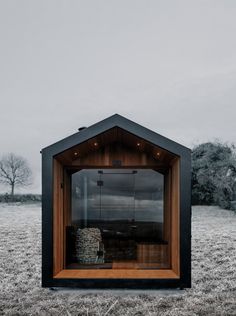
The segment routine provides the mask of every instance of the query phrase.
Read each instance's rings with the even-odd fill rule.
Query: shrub
[[[195,204],[218,205],[227,209],[232,209],[232,202],[235,198],[236,186],[236,163],[235,148],[226,144],[222,144],[218,142],[214,143],[209,142],[207,143],[201,144],[193,148],[192,157],[192,203]]]

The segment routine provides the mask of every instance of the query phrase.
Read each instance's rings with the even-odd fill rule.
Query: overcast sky
[[[189,147],[200,142],[218,139],[223,141],[236,142],[236,126],[235,121],[236,101],[236,0],[204,0],[142,1],[134,0],[100,1],[18,0],[0,0],[0,136],[1,154],[11,151],[26,157],[32,166],[36,181],[29,192],[41,192],[40,184],[41,164],[40,149],[73,133],[81,126],[88,126],[115,113],[120,114]]]

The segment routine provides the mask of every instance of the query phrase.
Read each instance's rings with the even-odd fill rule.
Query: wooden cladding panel
[[[71,148],[60,154],[56,157],[59,161],[65,165],[69,165],[78,159],[76,158],[84,159],[88,156],[92,155],[96,155],[97,151],[101,151],[109,145],[112,147],[116,147],[116,143],[124,145],[126,148],[141,154],[142,153],[145,155],[142,157],[150,157],[157,162],[161,162],[166,164],[164,165],[169,165],[170,162],[175,156],[171,153],[158,147],[139,137],[119,128],[115,127],[88,140],[78,145]]]
[[[53,165],[54,174],[53,183],[53,275],[58,274],[63,268],[64,257],[63,248],[64,243],[63,220],[63,191],[62,187],[63,179],[63,168],[61,164],[54,158]]]
[[[164,180],[164,215],[163,234],[163,239],[168,242],[167,255],[167,260],[170,266],[171,256],[171,209],[172,206],[171,201],[171,170],[170,168],[166,174],[165,173]]]
[[[172,169],[171,194],[171,209],[172,207],[171,216],[171,256],[172,268],[174,272],[178,275],[180,275],[180,220],[180,163],[179,158],[176,158],[172,165]]]
[[[144,167],[151,166],[155,168],[159,169],[164,172],[167,168],[166,164],[159,161],[150,156],[146,153],[133,150],[132,148],[128,148],[121,144],[117,143],[108,145],[103,148],[99,149],[95,152],[86,155],[73,161],[71,165],[73,167],[82,167],[86,166],[87,168],[96,166],[113,167],[117,167],[117,165],[120,167],[131,167],[135,166]]]
[[[145,267],[146,262],[147,264],[152,263],[156,263],[156,267],[157,266],[164,268],[169,267],[168,252],[168,245],[166,244],[143,244],[139,243],[137,247],[137,259],[138,263],[143,263]]]
[[[66,248],[66,227],[71,225],[71,177],[69,173],[65,170],[64,170],[63,189],[63,209],[64,207],[63,216],[63,224],[64,244],[64,267],[66,264],[66,254],[65,256]]]

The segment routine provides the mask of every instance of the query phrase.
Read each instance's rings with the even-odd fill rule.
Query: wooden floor
[[[87,278],[94,279],[98,278],[129,279],[135,278],[136,279],[175,279],[179,278],[177,274],[173,271],[169,269],[151,270],[145,270],[123,269],[110,269],[82,270],[66,269],[59,272],[59,273],[53,277],[57,279],[74,278],[82,279]]]

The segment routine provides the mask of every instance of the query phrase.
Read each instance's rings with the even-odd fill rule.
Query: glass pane
[[[164,213],[163,193],[164,183],[164,176],[152,169],[105,169],[101,170],[93,169],[85,169],[72,174],[72,184],[71,197],[72,201],[71,226],[67,227],[67,242],[66,246],[67,262],[67,268],[90,269],[108,269],[117,268],[140,269],[169,268],[168,251],[168,241],[163,239]]]

